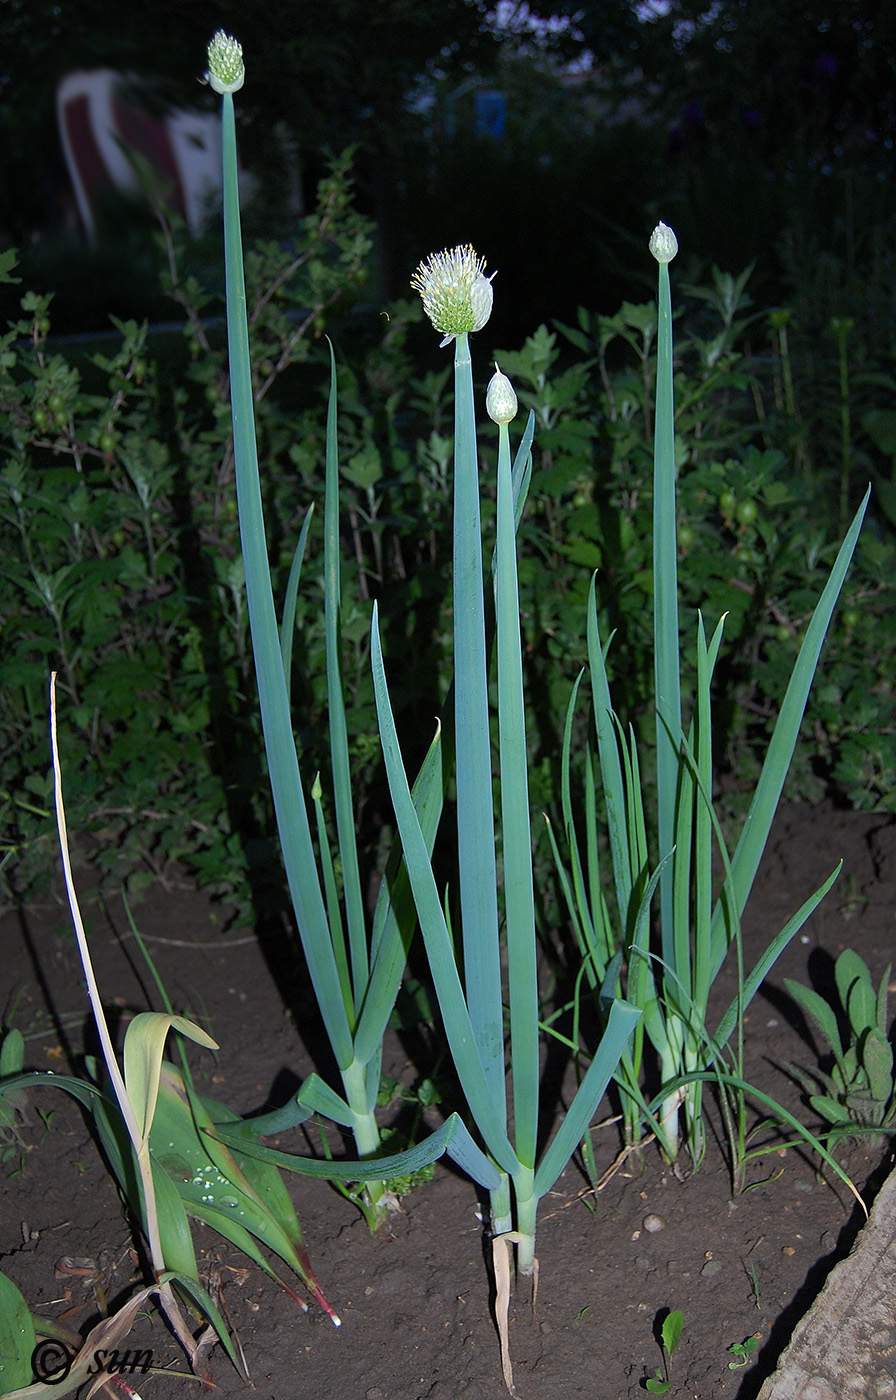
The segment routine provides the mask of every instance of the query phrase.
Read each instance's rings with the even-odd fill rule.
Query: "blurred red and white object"
[[[81,219],[89,238],[94,239],[98,212],[104,195],[113,189],[136,193],[140,187],[125,148],[130,148],[143,157],[160,181],[166,204],[181,216],[192,233],[200,233],[208,215],[219,201],[221,182],[221,124],[218,115],[182,110],[156,114],[137,104],[135,85],[119,72],[104,69],[71,73],[60,83],[57,93],[57,112],[61,140]]]

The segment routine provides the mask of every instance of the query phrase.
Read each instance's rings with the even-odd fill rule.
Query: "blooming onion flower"
[[[209,45],[207,53],[208,63],[208,80],[213,89],[220,94],[237,92],[243,85],[245,76],[242,46],[222,30],[218,30]]]
[[[493,294],[490,277],[484,276],[485,260],[477,255],[471,245],[461,245],[432,255],[419,265],[411,280],[411,286],[422,295],[425,311],[435,328],[443,334],[442,347],[458,335],[478,331],[486,324],[491,313]]]

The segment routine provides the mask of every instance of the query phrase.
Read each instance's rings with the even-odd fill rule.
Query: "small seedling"
[[[814,990],[789,979],[784,979],[788,992],[817,1027],[829,1045],[834,1061],[829,1071],[819,1068],[808,1073],[790,1064],[787,1068],[808,1092],[810,1105],[830,1126],[829,1136],[834,1142],[866,1133],[874,1140],[884,1140],[896,1126],[896,1088],[893,1047],[887,1032],[887,994],[890,970],[888,965],[875,991],[870,971],[863,959],[851,949],[845,949],[835,961],[834,976],[840,1006],[834,1005]]]
[[[758,1273],[755,1262],[749,1256],[741,1261],[749,1280],[753,1302],[757,1310],[761,1310],[762,1306],[761,1299],[761,1291]]]
[[[680,1342],[683,1329],[683,1314],[681,1310],[675,1310],[668,1313],[662,1324],[661,1333],[661,1342],[664,1355],[665,1376],[657,1369],[654,1378],[646,1379],[645,1386],[647,1392],[655,1394],[665,1394],[671,1389],[670,1368],[671,1359]]]
[[[728,1369],[734,1370],[745,1366],[753,1352],[759,1347],[759,1335],[755,1334],[748,1337],[741,1343],[732,1344],[727,1350],[735,1359],[728,1363]]]

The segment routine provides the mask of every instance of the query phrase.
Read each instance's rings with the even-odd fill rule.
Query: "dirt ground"
[[[528,1295],[512,1303],[510,1333],[517,1389],[523,1400],[623,1400],[644,1394],[644,1381],[663,1365],[657,1337],[666,1310],[682,1309],[685,1329],[671,1368],[671,1395],[707,1400],[752,1400],[831,1268],[854,1241],[862,1216],[841,1184],[820,1179],[814,1161],[791,1147],[752,1166],[753,1187],[733,1200],[724,1143],[712,1138],[699,1171],[679,1181],[652,1147],[620,1171],[596,1197],[575,1160],[542,1204],[538,1236],[540,1280],[535,1313]],[[450,1166],[437,1165],[433,1181],[414,1190],[391,1226],[372,1237],[355,1207],[326,1184],[290,1176],[288,1181],[318,1281],[343,1322],[339,1330],[312,1304],[307,1312],[204,1226],[193,1229],[201,1265],[215,1282],[250,1371],[250,1388],[265,1400],[500,1400],[503,1391],[490,1270],[476,1189]],[[781,812],[744,923],[747,966],[842,856],[845,868],[832,892],[780,960],[749,1011],[746,1027],[746,1077],[812,1121],[780,1063],[817,1064],[811,1034],[783,989],[786,975],[823,986],[838,952],[849,945],[866,957],[877,980],[893,955],[896,905],[896,828],[889,818],[824,808],[790,807]],[[193,891],[173,888],[151,894],[136,913],[173,1003],[199,1020],[221,1044],[220,1055],[193,1054],[198,1086],[243,1114],[285,1102],[310,1069],[331,1072],[288,930],[280,924],[258,933],[228,929],[225,913]],[[131,1232],[115,1187],[78,1108],[65,1094],[33,1095],[25,1150],[7,1153],[0,1169],[0,1264],[39,1315],[61,1318],[83,1333],[97,1318],[97,1282],[113,1307],[142,1281]],[[26,1067],[67,1071],[84,1052],[87,1002],[66,908],[48,903],[0,920],[5,1015],[27,1035]],[[121,1019],[156,1003],[121,908],[92,909],[90,933],[104,997]],[[141,1317],[128,1345],[152,1348],[154,1364],[184,1373],[128,1377],[143,1400],[183,1396],[193,1387],[181,1352],[157,1315]],[[414,1038],[391,1039],[385,1070],[411,1086],[430,1071]],[[892,1157],[855,1148],[842,1159],[869,1199]],[[220,1394],[240,1395],[245,1385],[217,1347],[208,1365]],[[593,1132],[598,1171],[606,1169],[619,1153],[618,1127],[609,1124]],[[729,1347],[757,1333],[760,1344],[744,1368],[731,1370]],[[283,1149],[308,1153],[309,1142],[300,1128],[276,1141]],[[717,988],[720,1007],[733,996],[734,973],[725,966]],[[646,1216],[659,1216],[661,1229],[645,1230]],[[606,1099],[597,1118],[610,1118],[613,1106]]]

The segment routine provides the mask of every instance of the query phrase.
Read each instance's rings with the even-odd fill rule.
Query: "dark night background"
[[[753,287],[769,301],[803,295],[816,302],[820,325],[833,314],[862,314],[861,291],[872,275],[893,285],[893,147],[896,101],[896,9],[889,0],[715,0],[672,0],[657,11],[622,0],[565,1],[545,8],[546,25],[508,5],[501,27],[483,3],[329,0],[315,7],[289,1],[123,0],[112,17],[106,1],[1,0],[0,244],[20,248],[26,282],[57,290],[53,325],[59,330],[106,324],[107,313],[170,316],[153,294],[150,231],[119,220],[91,254],[76,223],[56,126],[54,96],[58,81],[73,69],[109,66],[150,80],[155,101],[214,108],[213,94],[199,83],[207,40],[221,26],[244,44],[248,77],[237,99],[242,159],[259,179],[259,194],[246,215],[248,233],[286,230],[291,216],[282,202],[284,141],[295,150],[306,203],[323,168],[323,152],[355,144],[358,205],[379,228],[373,297],[381,302],[408,294],[407,277],[427,251],[469,240],[501,271],[503,338],[523,336],[550,316],[571,317],[579,304],[605,312],[644,292],[632,269],[652,275],[642,255],[645,237],[660,216],[678,231],[685,272],[757,265]],[[482,91],[502,95],[501,134],[477,132],[473,106]]]
[[[820,326],[837,313],[863,316],[862,291],[871,279],[893,286],[893,139],[896,127],[896,7],[884,0],[719,0],[671,0],[656,9],[624,0],[565,1],[545,8],[546,25],[509,5],[499,26],[486,4],[463,0],[408,4],[405,0],[330,0],[313,7],[287,0],[167,0],[149,5],[122,0],[113,13],[104,0],[0,0],[0,244],[18,246],[27,283],[56,290],[55,329],[91,329],[111,313],[168,317],[172,309],[154,295],[150,229],[120,218],[91,253],[78,227],[56,128],[55,85],[69,71],[106,65],[148,79],[156,102],[214,108],[213,94],[198,82],[209,35],[222,26],[244,42],[248,80],[237,100],[242,159],[259,179],[259,195],[245,215],[247,234],[286,232],[291,215],[282,201],[284,143],[294,149],[305,200],[311,199],[326,151],[356,145],[357,204],[378,223],[377,268],[370,295],[379,305],[407,294],[407,278],[422,255],[457,241],[471,241],[501,273],[497,339],[523,336],[547,318],[573,315],[579,304],[606,312],[643,293],[652,270],[643,257],[645,237],[660,216],[679,233],[683,272],[697,276],[714,263],[734,272],[757,260],[753,292],[768,301],[802,298],[815,306]],[[483,90],[504,98],[501,135],[477,133],[472,104]]]

